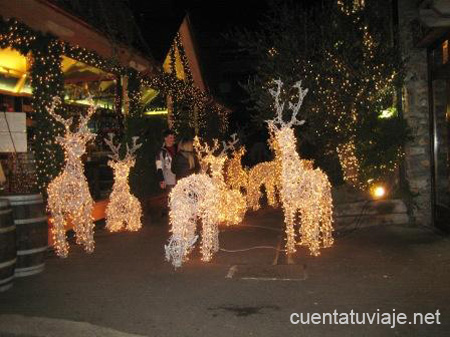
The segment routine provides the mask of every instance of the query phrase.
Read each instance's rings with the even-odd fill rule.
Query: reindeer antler
[[[134,153],[142,146],[142,142],[141,144],[137,144],[137,140],[140,138],[138,136],[134,136],[133,138],[132,136],[132,145],[130,150],[128,143],[126,145],[127,152],[126,157],[126,159],[131,159],[134,155]]]
[[[285,102],[281,103],[280,100],[281,89],[283,85],[283,82],[279,79],[274,81],[277,85],[277,90],[269,89],[270,94],[274,97],[275,101],[275,105],[277,114],[275,118],[271,121],[274,124],[282,124],[283,120],[282,116],[285,104]]]
[[[72,118],[66,119],[65,119],[61,116],[55,113],[55,109],[57,105],[61,105],[61,98],[58,96],[54,96],[52,100],[52,102],[50,106],[46,106],[46,108],[49,114],[56,120],[62,124],[63,124],[66,130],[70,130],[70,127],[72,123]]]
[[[281,104],[280,99],[281,89],[284,83],[279,79],[274,81],[277,85],[277,90],[269,89],[270,94],[274,97],[275,101],[276,111],[276,117],[272,120],[267,120],[268,126],[269,124],[269,129],[275,129],[277,124],[283,127],[291,127],[294,125],[301,125],[305,123],[305,120],[298,120],[297,115],[302,105],[304,97],[305,97],[309,89],[304,89],[301,87],[302,81],[298,81],[293,87],[298,89],[299,93],[298,102],[295,104],[289,101],[289,107],[293,112],[291,119],[288,123],[283,121],[282,115],[284,108],[285,103]]]
[[[231,139],[233,140],[227,142],[223,141],[222,140],[223,148],[219,156],[225,155],[229,149],[234,150],[235,150],[235,144],[239,142],[239,140],[236,133],[235,133],[231,135]]]
[[[120,161],[120,153],[121,143],[116,146],[114,144],[114,134],[112,133],[108,133],[109,139],[104,139],[105,142],[109,147],[113,153],[113,155],[108,155],[110,158],[116,161]],[[123,160],[131,159],[136,151],[142,146],[142,142],[141,144],[137,144],[137,141],[139,137],[135,136],[136,137],[132,137],[132,141],[131,150],[128,144],[126,144],[126,152],[125,159]]]
[[[113,154],[114,155],[109,155],[107,156],[116,161],[119,161],[120,159],[120,150],[121,144],[120,144],[117,146],[115,146],[113,142],[114,136],[114,134],[112,133],[108,133],[109,139],[104,138],[105,143],[108,145],[111,150]]]
[[[291,102],[289,102],[289,107],[293,112],[291,119],[291,121],[287,123],[287,126],[290,127],[294,125],[303,125],[305,122],[305,120],[299,120],[297,119],[297,115],[302,105],[304,97],[305,97],[308,92],[308,89],[304,89],[301,87],[302,81],[297,81],[295,85],[293,87],[298,89],[299,91],[299,96],[298,101],[295,105]]]

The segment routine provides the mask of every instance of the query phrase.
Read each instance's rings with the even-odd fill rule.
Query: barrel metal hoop
[[[12,265],[16,263],[17,259],[18,258],[16,258],[12,259],[12,260],[1,263],[0,264],[0,268],[4,268]]]
[[[0,215],[7,214],[12,212],[12,209],[11,208],[6,210],[1,210],[0,213]]]
[[[10,282],[14,279],[14,275],[12,276],[2,280],[0,280],[0,285]]]
[[[26,219],[15,219],[14,222],[17,225],[28,224],[32,223],[45,222],[47,221],[47,217],[45,216],[41,217]]]
[[[11,226],[2,228],[0,228],[0,233],[6,233],[12,231],[13,231],[17,228],[16,227],[15,225]]]
[[[30,267],[22,268],[17,268],[16,267],[14,276],[17,277],[23,277],[33,275],[39,273],[43,271],[45,267],[45,263],[42,264]]]
[[[48,246],[43,246],[45,247],[41,247],[27,250],[19,250],[17,251],[17,255],[20,256],[28,255],[32,254],[46,251],[48,248]]]

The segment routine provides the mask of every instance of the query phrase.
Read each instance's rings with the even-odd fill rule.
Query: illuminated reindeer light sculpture
[[[246,211],[246,201],[239,189],[229,189],[224,178],[224,165],[228,158],[227,155],[227,150],[235,150],[235,145],[238,141],[236,134],[232,134],[232,141],[227,143],[224,141],[222,142],[223,150],[217,155],[213,154],[220,148],[218,141],[214,139],[214,146],[210,149],[208,144],[202,145],[197,136],[194,141],[194,146],[200,161],[202,163],[201,167],[209,167],[214,184],[217,186],[220,192],[219,215],[219,223],[227,225],[235,225],[241,223]]]
[[[295,104],[289,103],[289,108],[293,112],[290,122],[284,122],[282,116],[285,103],[280,103],[280,95],[283,82],[276,80],[277,90],[269,90],[274,99],[277,112],[276,118],[268,121],[269,131],[275,135],[276,142],[275,153],[281,164],[281,173],[280,177],[281,187],[281,198],[285,219],[287,239],[286,248],[288,253],[295,253],[296,236],[294,227],[298,214],[300,218],[299,232],[301,239],[300,244],[307,246],[313,256],[317,256],[321,247],[328,247],[333,244],[332,231],[332,206],[331,185],[326,174],[319,169],[312,170],[310,162],[301,160],[296,150],[296,139],[292,126],[304,124],[304,120],[298,121],[297,115],[308,90],[301,87],[301,80],[293,86],[299,90],[299,101]]]
[[[112,159],[108,161],[108,165],[113,169],[114,175],[114,182],[109,202],[106,209],[106,228],[112,232],[120,231],[125,225],[125,229],[131,231],[138,231],[142,226],[141,220],[142,214],[142,209],[139,200],[131,194],[128,178],[131,169],[135,164],[135,153],[143,144],[137,144],[138,137],[133,137],[132,142],[131,150],[126,143],[126,154],[124,159],[120,159],[120,150],[121,144],[115,146],[113,142],[114,135],[109,133],[109,139],[104,139],[105,143],[109,146],[113,154],[108,156]]]
[[[56,140],[64,149],[65,161],[65,165],[62,172],[49,184],[47,189],[48,195],[48,209],[53,219],[53,226],[52,231],[54,239],[54,244],[57,255],[61,257],[67,257],[69,247],[66,238],[66,222],[69,219],[73,225],[76,237],[76,243],[84,245],[86,252],[92,253],[94,249],[94,242],[93,231],[94,225],[92,217],[93,201],[89,191],[88,183],[84,174],[84,167],[80,157],[86,152],[86,144],[97,136],[90,132],[87,125],[90,118],[94,113],[96,108],[92,103],[88,109],[87,115],[80,117],[79,125],[74,133],[70,129],[72,122],[72,118],[66,119],[55,113],[56,106],[61,104],[60,97],[54,97],[51,106],[47,107],[48,113],[57,121],[64,125],[65,129],[65,133],[63,137],[57,137]]]
[[[232,152],[232,155],[226,166],[226,182],[229,188],[242,191],[246,194],[247,207],[255,211],[260,208],[260,200],[262,196],[261,187],[264,186],[266,191],[268,204],[273,207],[277,207],[279,204],[277,198],[277,190],[279,190],[280,162],[276,159],[272,161],[259,163],[250,169],[242,167],[242,157],[245,153],[245,148],[241,147],[240,149]]]
[[[203,261],[210,261],[212,257],[219,249],[218,235],[219,231],[218,227],[219,223],[233,223],[240,222],[245,212],[245,198],[237,191],[227,191],[222,172],[226,156],[226,152],[231,146],[224,143],[224,147],[221,153],[217,156],[213,154],[219,147],[217,139],[211,149],[207,144],[201,145],[197,137],[194,143],[199,155],[204,172],[210,165],[211,176],[205,172],[191,175],[179,180],[172,190],[169,201],[171,230],[172,234],[167,245],[165,245],[166,260],[171,262],[176,268],[181,266],[192,249],[198,237],[196,233],[197,222],[201,219],[202,229],[202,239],[200,248]]]

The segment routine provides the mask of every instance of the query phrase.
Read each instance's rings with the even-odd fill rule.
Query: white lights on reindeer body
[[[201,219],[203,228],[202,231],[201,252],[203,261],[209,261],[219,248],[218,239],[218,212],[217,208],[219,204],[218,195],[218,191],[211,178],[205,174],[193,174],[193,175],[180,179],[172,190],[169,197],[169,203],[170,211],[169,215],[172,235],[168,243],[165,247],[166,259],[171,262],[176,267],[180,267],[183,262],[185,262],[197,239],[196,230],[198,220]]]
[[[277,90],[269,90],[274,98],[277,114],[274,119],[268,121],[269,131],[275,135],[277,145],[275,149],[276,155],[281,164],[281,197],[285,218],[287,240],[286,247],[289,253],[295,252],[296,236],[294,227],[298,211],[301,216],[299,233],[301,237],[300,243],[308,247],[312,255],[319,255],[319,250],[322,246],[327,248],[333,244],[332,232],[332,208],[331,185],[326,175],[319,169],[312,170],[310,162],[301,160],[296,150],[296,138],[291,126],[304,124],[305,120],[297,121],[297,115],[308,90],[301,87],[301,82],[298,82],[293,86],[299,90],[299,98],[296,104],[289,103],[289,107],[293,112],[290,122],[283,122],[284,103],[279,103],[282,84],[281,80],[276,80]]]
[[[223,178],[223,166],[226,159],[226,151],[232,146],[225,144],[222,151],[218,156],[213,153],[219,149],[219,144],[216,139],[211,149],[207,144],[202,145],[197,137],[193,141],[203,172],[211,171],[211,176],[205,173],[194,174],[179,180],[171,192],[169,204],[170,210],[169,215],[172,235],[165,247],[166,259],[177,268],[185,262],[197,239],[196,231],[197,223],[201,220],[202,228],[202,239],[200,247],[203,261],[210,261],[219,248],[218,236],[219,232],[218,225],[222,223],[228,225],[240,223],[246,211],[245,199],[238,190],[228,190]]]
[[[130,193],[129,174],[131,169],[135,164],[135,153],[143,144],[137,144],[138,137],[133,137],[131,150],[126,143],[126,154],[124,158],[120,160],[120,149],[121,145],[115,146],[113,141],[114,135],[109,133],[109,139],[104,139],[105,143],[109,146],[113,154],[108,156],[112,159],[108,161],[108,165],[113,169],[114,177],[114,182],[109,202],[106,209],[106,228],[112,232],[120,231],[124,228],[130,231],[138,231],[142,226],[141,220],[142,216],[142,208],[138,199]]]
[[[78,128],[74,133],[69,129],[72,124],[72,118],[66,119],[55,113],[55,108],[62,103],[60,97],[54,97],[51,105],[47,107],[48,113],[56,120],[63,124],[65,128],[65,133],[63,137],[57,137],[56,140],[64,148],[65,164],[62,172],[49,184],[47,189],[48,197],[48,209],[52,218],[52,231],[54,242],[55,250],[58,256],[63,257],[67,257],[69,248],[66,238],[66,228],[67,220],[70,219],[74,229],[76,237],[76,243],[84,245],[85,249],[88,253],[92,253],[94,249],[94,235],[93,231],[94,225],[92,217],[93,201],[89,191],[88,183],[84,174],[84,166],[81,160],[81,156],[86,152],[86,143],[95,138],[95,134],[90,132],[87,126],[89,120],[96,108],[89,97],[90,105],[86,116],[81,116]]]

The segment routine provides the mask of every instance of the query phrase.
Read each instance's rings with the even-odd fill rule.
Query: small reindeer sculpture
[[[234,189],[229,189],[225,182],[224,173],[224,165],[228,158],[226,153],[230,150],[235,150],[235,144],[239,141],[236,137],[236,134],[232,134],[232,141],[227,143],[223,140],[222,145],[222,151],[217,155],[213,155],[220,147],[218,141],[214,139],[214,144],[212,148],[209,148],[208,144],[202,145],[197,136],[194,140],[194,147],[199,158],[202,167],[209,167],[214,184],[219,188],[220,194],[220,202],[219,223],[227,225],[235,225],[241,223],[246,211],[246,201],[240,190]]]
[[[259,163],[250,169],[242,167],[242,157],[245,153],[245,148],[243,146],[238,150],[233,151],[231,158],[226,165],[226,182],[229,188],[241,191],[246,194],[247,208],[255,211],[260,208],[260,200],[262,196],[261,187],[264,186],[266,192],[268,204],[273,207],[277,207],[279,205],[277,197],[277,191],[279,190],[280,162],[276,159],[271,161]]]
[[[302,161],[296,151],[296,138],[294,134],[293,125],[303,125],[305,120],[298,120],[297,115],[308,90],[301,87],[301,81],[293,85],[299,92],[299,98],[296,104],[289,103],[289,108],[293,112],[290,122],[284,122],[283,117],[284,103],[280,103],[280,94],[283,83],[276,79],[277,90],[270,90],[270,94],[274,97],[277,114],[273,120],[267,121],[269,129],[275,136],[277,145],[275,149],[276,158],[281,162],[281,198],[285,219],[287,239],[286,247],[289,254],[295,252],[296,238],[294,227],[298,214],[300,218],[299,232],[301,239],[300,244],[306,245],[314,256],[319,255],[320,247],[328,247],[333,244],[332,231],[332,206],[331,185],[326,174],[319,169],[311,170],[311,163],[307,161]]]
[[[54,97],[51,105],[47,107],[48,113],[57,121],[64,125],[65,132],[63,137],[57,137],[56,140],[64,149],[65,161],[65,165],[62,172],[49,184],[47,189],[48,195],[48,209],[51,214],[53,221],[53,226],[52,231],[57,255],[61,257],[67,257],[69,248],[66,238],[66,225],[68,220],[72,223],[76,237],[76,243],[84,245],[86,252],[92,253],[94,249],[94,242],[93,231],[94,225],[92,217],[93,203],[86,178],[84,174],[84,167],[80,157],[86,152],[86,144],[97,136],[88,130],[88,121],[94,113],[96,109],[92,102],[92,98],[89,98],[91,104],[86,115],[81,117],[76,131],[72,132],[70,129],[73,123],[72,118],[66,119],[55,113],[55,109],[57,105],[61,105],[61,99],[58,97]]]
[[[120,160],[120,150],[121,144],[115,146],[113,141],[114,135],[110,133],[108,139],[103,139],[113,153],[108,156],[112,159],[108,161],[108,165],[113,169],[114,177],[114,182],[109,202],[106,209],[106,228],[112,232],[116,232],[121,230],[125,227],[126,230],[133,231],[139,230],[142,226],[141,220],[142,214],[141,204],[137,198],[130,193],[129,178],[130,169],[135,166],[135,153],[143,144],[137,144],[138,137],[133,137],[131,148],[126,143],[126,153],[124,158]]]
[[[180,267],[187,258],[197,239],[196,230],[197,224],[200,220],[202,227],[202,240],[200,249],[203,261],[210,261],[212,257],[219,249],[218,232],[218,225],[223,222],[228,224],[240,222],[246,209],[244,197],[237,191],[228,191],[223,179],[223,165],[226,159],[226,151],[236,143],[227,144],[223,142],[223,151],[217,156],[213,153],[219,149],[218,141],[214,140],[214,145],[211,149],[207,144],[202,145],[197,137],[193,143],[199,155],[203,172],[180,179],[172,190],[169,199],[171,231],[172,235],[167,245],[165,244],[166,260],[171,261],[175,268]],[[211,176],[205,172],[210,170]]]
[[[226,182],[229,188],[232,189],[238,190],[242,192],[246,192],[248,185],[248,169],[242,166],[242,158],[247,150],[243,146],[238,149],[232,152],[231,157],[227,162],[225,166],[226,176]]]

